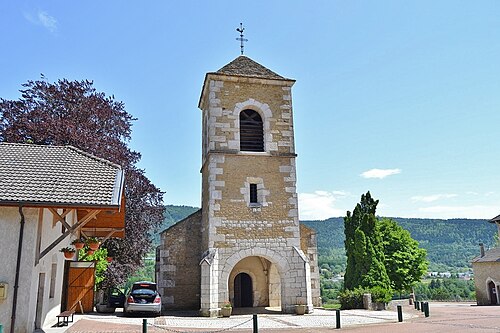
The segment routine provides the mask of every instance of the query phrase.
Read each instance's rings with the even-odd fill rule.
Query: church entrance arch
[[[229,299],[234,307],[281,307],[281,279],[276,265],[265,258],[260,256],[249,256],[236,263],[230,274],[228,283]]]

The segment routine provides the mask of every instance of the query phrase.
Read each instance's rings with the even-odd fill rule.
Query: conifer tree
[[[385,268],[385,260],[382,239],[375,214],[378,201],[373,199],[369,191],[364,195],[362,195],[360,203],[358,203],[352,213],[348,211],[347,215],[344,219],[345,241],[345,245],[347,260],[346,272],[344,278],[344,288],[350,290],[360,287],[370,288],[375,287],[380,287],[386,289],[390,289],[390,281]]]

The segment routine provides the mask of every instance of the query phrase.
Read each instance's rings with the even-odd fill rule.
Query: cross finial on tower
[[[240,41],[241,55],[245,54],[244,53],[244,42],[248,41],[249,40],[242,37],[244,37],[243,32],[244,32],[244,28],[242,24],[243,23],[240,23],[240,27],[235,30],[240,33],[240,37],[235,39]]]

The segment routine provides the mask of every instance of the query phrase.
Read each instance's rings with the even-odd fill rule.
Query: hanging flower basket
[[[94,251],[98,249],[100,244],[98,239],[94,237],[89,237],[86,242],[88,247],[92,250]]]
[[[72,248],[66,247],[61,249],[60,248],[60,252],[62,252],[67,260],[72,260],[74,257],[76,251]]]
[[[85,244],[83,240],[79,239],[77,239],[71,242],[73,243],[70,243],[74,246],[76,250],[79,250],[83,248]]]

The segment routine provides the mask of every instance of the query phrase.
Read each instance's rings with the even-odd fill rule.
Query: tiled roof
[[[251,59],[245,56],[241,55],[234,60],[223,67],[215,73],[230,75],[254,77],[268,79],[288,80],[283,77],[263,66]]]
[[[495,217],[490,220],[489,221],[489,222],[494,223],[500,222],[500,215],[499,215]]]
[[[485,255],[483,257],[479,256],[475,257],[472,261],[473,263],[476,262],[500,262],[500,247],[498,247],[485,251]]]
[[[79,206],[120,206],[123,184],[123,173],[121,167],[106,160],[91,155],[71,146],[45,146],[29,144],[0,143],[0,205],[24,204],[28,205]]]

